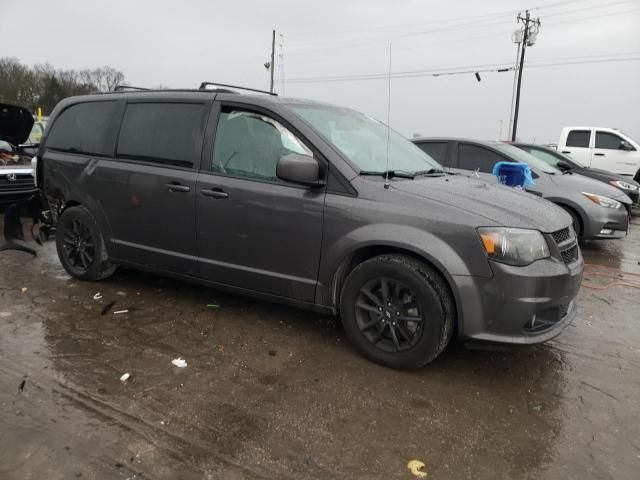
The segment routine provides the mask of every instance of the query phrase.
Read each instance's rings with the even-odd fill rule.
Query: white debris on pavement
[[[180,357],[179,358],[173,359],[171,362],[173,365],[179,368],[183,368],[187,367],[187,363],[186,360],[185,360]]]
[[[94,300],[99,300],[103,298],[100,292],[97,292],[93,297]]]
[[[130,311],[128,310],[117,310],[119,311],[114,311],[113,314],[116,315],[127,313]]]
[[[129,373],[125,373],[120,377],[120,381],[125,382],[129,379],[131,375]]]

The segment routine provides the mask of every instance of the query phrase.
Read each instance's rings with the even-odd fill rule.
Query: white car
[[[577,162],[586,167],[596,168],[633,177],[637,181],[640,177],[640,143],[617,129],[611,128],[578,126],[580,127],[563,127],[558,145],[558,151],[569,156]]]

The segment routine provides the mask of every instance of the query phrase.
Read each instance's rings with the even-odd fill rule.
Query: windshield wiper
[[[391,178],[395,177],[411,179],[415,178],[416,173],[400,170],[389,170],[387,171],[361,171],[359,175],[374,176],[379,176]]]
[[[424,176],[433,175],[441,175],[445,174],[445,171],[441,169],[437,168],[431,168],[427,170],[419,171],[415,172],[415,175],[426,175]]]

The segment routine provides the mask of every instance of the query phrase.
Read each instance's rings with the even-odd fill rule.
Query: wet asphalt
[[[507,351],[471,351],[454,341],[439,359],[420,371],[402,372],[379,367],[361,358],[350,348],[336,319],[134,271],[120,270],[113,278],[96,284],[72,280],[61,267],[52,242],[38,248],[38,258],[17,251],[0,252],[0,479],[338,479],[412,479],[406,462],[422,460],[429,479],[640,479],[640,228],[640,217],[635,215],[629,237],[621,241],[590,242],[582,248],[587,268],[579,300],[579,316],[558,338],[544,345]],[[171,360],[180,357],[187,361],[186,368],[173,367]],[[130,380],[119,380],[127,372]]]

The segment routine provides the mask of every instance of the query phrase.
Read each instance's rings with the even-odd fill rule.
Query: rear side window
[[[445,142],[430,142],[428,143],[418,143],[417,146],[435,160],[439,163],[444,166],[450,167],[452,166],[448,156],[447,155],[447,150],[448,144]]]
[[[597,131],[596,136],[595,147],[601,149],[610,149],[615,150],[622,149],[622,143],[623,139],[617,135],[610,133]]]
[[[573,130],[569,132],[567,137],[566,144],[567,147],[571,147],[588,148],[590,143],[590,138],[591,134],[590,130]]]
[[[197,160],[201,151],[204,125],[205,121],[205,104],[177,103],[133,103],[127,105],[122,123],[118,142],[117,156],[185,167],[191,167]]]
[[[91,102],[75,104],[64,110],[57,118],[46,141],[47,148],[75,153],[98,155],[112,155],[112,147],[107,140],[107,133],[116,105],[116,101],[104,101],[102,102]]]
[[[494,152],[485,148],[467,144],[459,144],[458,159],[459,161],[458,168],[469,170],[474,170],[479,169],[480,172],[488,173],[492,173],[495,164],[500,161],[505,161],[505,158]]]

